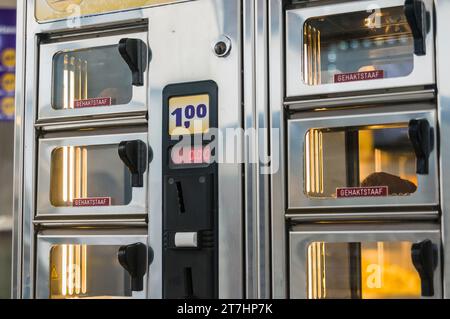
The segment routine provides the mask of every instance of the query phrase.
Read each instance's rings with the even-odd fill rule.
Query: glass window
[[[50,251],[50,298],[55,299],[78,298],[113,298],[132,297],[131,284],[131,278],[127,271],[120,264],[117,256],[120,246],[93,245],[79,244],[63,244],[53,246]]]
[[[307,295],[309,299],[341,299],[345,298],[362,299],[416,298],[421,298],[421,279],[412,262],[411,252],[412,242],[373,242],[351,243],[336,243],[314,242],[309,245],[307,260]]]
[[[67,109],[93,107],[105,107],[115,105],[127,104],[131,101],[133,92],[132,79],[132,74],[128,66],[125,61],[121,56],[117,45],[106,46],[72,51],[57,52],[53,58],[53,75],[52,98],[52,107],[55,109]]]
[[[118,145],[114,144],[109,145],[75,146],[67,146],[56,148],[52,151],[51,157],[50,188],[50,201],[53,206],[95,206],[126,205],[130,203],[132,196],[131,175],[128,169],[118,156]]]
[[[416,155],[408,135],[408,123],[354,127],[310,129],[305,136],[305,192],[309,197],[322,198],[381,196],[406,196],[416,192],[418,183],[416,171]]]
[[[315,85],[385,78],[392,78],[408,76],[413,70],[414,64],[414,39],[405,15],[403,6],[384,8],[373,11],[364,11],[316,17],[307,20],[304,25],[303,32],[303,70],[304,82],[309,85]]]

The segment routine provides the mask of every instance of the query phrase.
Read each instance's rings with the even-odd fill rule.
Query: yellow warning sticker
[[[54,280],[58,280],[59,277],[56,269],[56,266],[53,266],[52,268],[51,275],[51,279]]]

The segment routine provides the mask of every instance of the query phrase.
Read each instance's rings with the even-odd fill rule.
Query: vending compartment
[[[147,215],[147,190],[148,158],[147,133],[121,133],[117,134],[90,135],[65,137],[47,137],[39,140],[37,195],[37,217],[66,216],[133,215]]]
[[[354,109],[334,111],[312,112],[307,114],[295,115],[288,121],[288,199],[289,209],[308,209],[323,208],[346,207],[413,206],[433,206],[438,204],[438,192],[436,114],[431,105],[423,104],[410,104],[395,106],[384,106],[382,110],[375,108]],[[403,107],[410,111],[401,111]]]
[[[434,85],[433,0],[373,0],[361,2],[350,2],[287,10],[286,63],[287,96],[291,97],[405,87]]]
[[[148,265],[151,260],[151,256],[148,252],[146,229],[89,229],[85,227],[84,229],[64,229],[58,230],[50,229],[42,231],[37,235],[36,299],[106,299],[129,298],[141,299],[146,298],[147,290],[146,286]],[[139,247],[136,259],[136,264],[133,269],[127,268],[120,256],[122,251]],[[132,271],[139,267],[138,274]]]
[[[440,248],[441,242],[439,226],[431,224],[378,224],[374,223],[358,224],[296,225],[289,232],[290,256],[290,299],[380,299],[435,298],[441,298],[442,293],[441,280]]]
[[[147,33],[146,26],[131,30],[127,33],[107,32],[99,32],[97,36],[87,35],[82,34],[65,40],[49,37],[43,37],[40,44],[39,65],[38,122],[45,122],[84,117],[105,117],[144,114],[147,110],[147,73],[150,56],[150,51],[147,45]]]

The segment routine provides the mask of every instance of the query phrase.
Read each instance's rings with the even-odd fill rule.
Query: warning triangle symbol
[[[55,266],[52,267],[51,275],[51,279],[56,280],[54,279],[58,279],[58,274]]]

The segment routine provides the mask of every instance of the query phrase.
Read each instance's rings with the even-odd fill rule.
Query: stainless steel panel
[[[56,148],[71,146],[101,146],[105,145],[118,144],[123,141],[135,140],[137,139],[147,143],[147,133],[128,133],[130,134],[104,135],[97,135],[78,137],[39,139],[38,173],[37,196],[37,217],[62,216],[75,216],[80,215],[89,216],[108,215],[146,214],[147,194],[147,184],[148,168],[144,174],[144,186],[140,188],[132,188],[131,201],[127,205],[86,207],[66,207],[62,206],[58,207],[53,206],[50,201],[52,153]],[[111,155],[120,157],[117,152]]]
[[[405,111],[401,111],[402,107],[384,107],[378,111],[371,109],[353,110],[334,112],[316,112],[307,116],[302,113],[301,118],[288,120],[288,205],[290,209],[306,209],[310,211],[319,208],[346,207],[361,207],[413,206],[417,207],[437,205],[439,203],[437,159],[437,123],[435,111],[426,104],[406,104]],[[429,157],[429,175],[417,175],[418,185],[416,192],[405,197],[399,196],[377,197],[341,198],[336,199],[326,198],[316,198],[308,197],[304,188],[304,164],[305,136],[307,131],[312,128],[330,128],[397,123],[408,123],[412,119],[427,119],[433,130],[434,147]]]
[[[303,299],[307,298],[307,250],[310,243],[315,242],[338,243],[376,242],[378,241],[389,242],[410,241],[414,243],[429,239],[438,246],[438,251],[439,261],[441,257],[440,249],[441,243],[439,226],[430,224],[368,224],[364,225],[360,224],[343,224],[339,225],[306,225],[296,226],[291,230],[289,235],[290,241],[290,298],[296,298]],[[441,268],[440,263],[434,273],[434,282],[435,294],[433,298],[440,298],[442,294]]]
[[[265,1],[244,1],[244,13],[243,17],[244,29],[244,126],[245,131],[244,154],[246,161],[244,165],[245,179],[246,257],[246,270],[247,298],[269,298],[271,294],[270,269],[270,240],[269,185],[270,176],[266,171],[270,170],[269,157],[269,149],[270,129],[268,107],[268,70],[267,13],[268,7]]]
[[[303,96],[344,92],[352,92],[397,87],[407,87],[419,85],[426,85],[435,83],[434,60],[434,32],[432,27],[426,38],[426,55],[422,56],[414,55],[414,69],[410,75],[403,77],[344,83],[316,85],[308,85],[304,83],[302,74],[303,40],[303,27],[304,23],[308,18],[315,17],[319,17],[328,15],[368,10],[369,13],[375,9],[398,6],[404,6],[405,0],[369,0],[367,1],[356,1],[305,8],[288,10],[286,14],[286,80],[287,96]],[[427,9],[431,14],[431,26],[434,25],[433,11],[434,13],[433,0],[424,0]]]
[[[448,30],[450,30],[450,1],[444,0],[435,0],[436,10],[436,31],[437,69],[438,97],[438,116],[440,128],[440,137],[439,141],[440,153],[439,159],[440,179],[440,187],[442,218],[442,238],[444,250],[443,270],[444,282],[444,298],[450,298],[450,195],[450,139],[447,137],[450,136],[450,83],[449,79],[450,63],[449,57],[450,55],[450,44],[448,41]]]
[[[41,232],[37,236],[36,285],[36,298],[41,299],[48,299],[50,295],[50,276],[51,272],[50,265],[50,251],[54,245],[70,244],[73,245],[81,244],[101,246],[115,245],[127,245],[137,243],[147,244],[147,237],[145,229],[141,230],[121,230],[117,231],[107,230],[49,230]],[[147,273],[144,278],[144,290],[140,292],[133,292],[132,298],[141,299],[147,297],[147,289],[146,284],[149,274]],[[103,270],[107,273],[108,269]]]
[[[93,116],[101,116],[125,113],[134,114],[138,112],[145,112],[147,109],[147,80],[145,75],[144,86],[133,86],[131,100],[128,104],[122,105],[115,105],[104,107],[93,107],[73,109],[55,109],[52,105],[52,95],[54,94],[53,79],[55,72],[53,59],[56,54],[63,52],[69,52],[85,49],[100,49],[108,46],[117,45],[122,38],[128,38],[139,39],[147,43],[147,32],[125,34],[105,36],[100,38],[95,37],[86,39],[81,38],[65,42],[58,42],[40,45],[39,52],[39,83],[38,106],[38,121],[61,120],[67,118]],[[105,72],[104,77],[109,76]]]
[[[231,129],[242,128],[241,32],[241,0],[200,0],[148,9],[145,13],[149,19],[149,45],[152,49],[153,58],[149,68],[150,79],[149,114],[149,144],[154,153],[154,158],[150,166],[149,197],[149,223],[150,245],[154,251],[154,260],[150,267],[149,290],[151,298],[162,298],[162,193],[161,189],[162,181],[161,169],[162,165],[162,139],[161,135],[163,114],[162,103],[163,99],[162,90],[169,84],[206,80],[214,80],[218,86],[218,116],[220,129]],[[242,165],[238,163],[219,163],[219,298],[242,298],[244,293],[243,232],[243,204]],[[217,57],[213,49],[215,42],[222,36],[226,36],[231,40],[232,48],[227,57]],[[225,154],[232,154],[234,147],[224,150]],[[236,149],[242,149],[243,143],[240,139]]]
[[[16,49],[16,72],[15,115],[15,127],[14,156],[13,209],[12,256],[12,263],[11,298],[21,298],[22,259],[22,217],[23,179],[24,128],[25,78],[25,48],[26,28],[27,5],[22,1],[17,2]]]
[[[375,105],[385,104],[387,100],[391,103],[413,102],[434,100],[436,95],[434,89],[427,89],[429,90],[408,91],[404,92],[386,93],[347,96],[343,97],[325,98],[320,98],[308,100],[290,101],[284,103],[287,109],[292,112],[297,111],[309,110],[317,108],[321,109],[326,108],[330,108],[342,106],[357,106],[365,104]]]
[[[272,132],[278,131],[278,135],[271,134],[270,139],[271,154],[279,154],[278,163],[278,169],[273,172],[270,176],[270,188],[271,240],[270,248],[272,252],[271,260],[272,274],[272,298],[286,298],[288,294],[287,289],[287,243],[285,223],[285,199],[286,195],[285,170],[285,124],[283,101],[285,87],[284,64],[284,11],[282,1],[276,0],[270,0],[268,9],[269,55],[269,85],[270,123]]]

